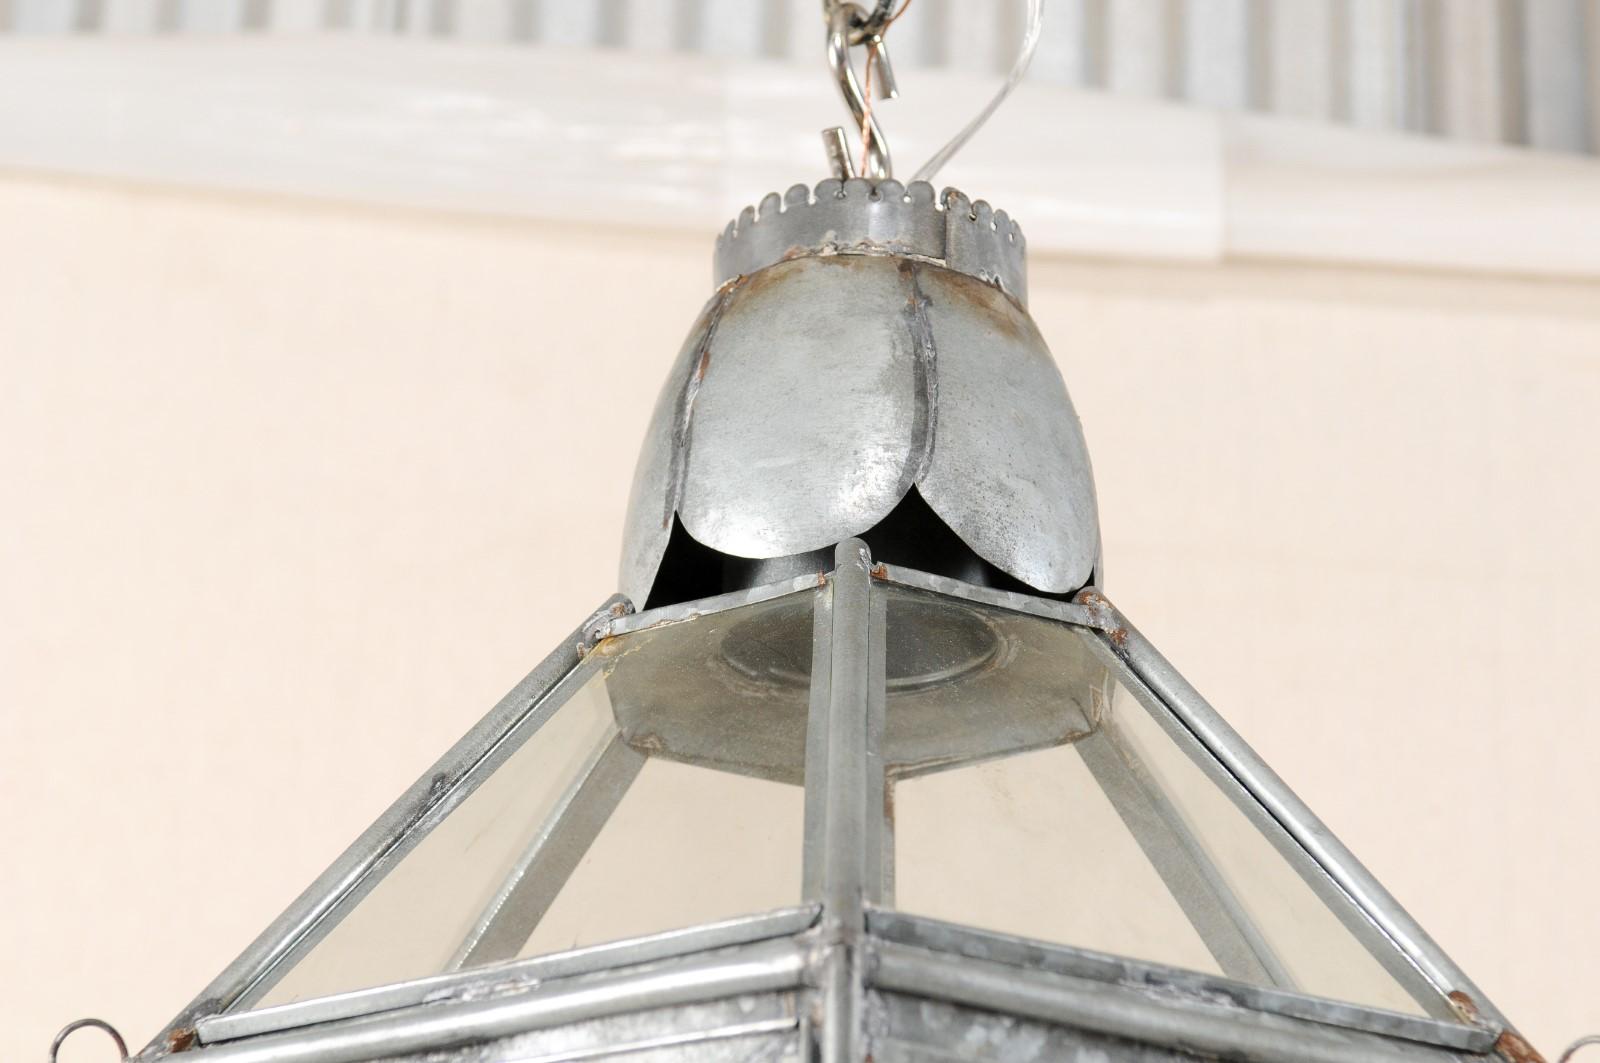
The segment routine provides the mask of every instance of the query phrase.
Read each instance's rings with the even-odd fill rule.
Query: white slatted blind
[[[1600,0],[1048,0],[1046,27],[1032,75],[1038,79],[1148,98],[1172,98],[1218,108],[1262,110],[1292,116],[1573,152],[1600,152]],[[527,42],[822,61],[820,0],[0,0],[0,32],[35,34],[244,33],[340,32],[420,36],[485,43]],[[918,0],[889,38],[898,64],[998,73],[1008,65],[1020,27],[1021,0]]]

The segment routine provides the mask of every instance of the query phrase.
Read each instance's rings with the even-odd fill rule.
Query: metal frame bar
[[[665,606],[613,618],[599,631],[601,637],[610,637],[668,624],[676,623],[768,601],[804,590],[826,586],[829,574],[808,574],[772,583],[692,601]]]
[[[847,540],[838,545],[829,594],[818,604],[811,704],[807,738],[804,874],[806,898],[821,903],[819,989],[822,999],[820,1050],[822,1063],[851,1063],[864,1058],[862,956],[866,902],[881,897],[885,877],[883,867],[885,781],[881,750],[886,695],[884,629],[885,605],[872,594],[869,552],[860,540]]]
[[[150,1058],[167,1051],[174,1038],[181,1040],[200,1018],[246,1003],[265,989],[267,980],[305,951],[429,829],[461,802],[498,760],[510,754],[503,741],[518,728],[540,723],[539,709],[553,710],[550,699],[560,685],[578,675],[584,651],[601,625],[631,608],[626,598],[615,594],[573,631],[383,813],[231,963],[142,1050],[139,1058]]]
[[[1136,753],[1119,732],[1114,719],[1107,716],[1096,733],[1073,743],[1076,750],[1182,911],[1228,978],[1294,989],[1294,979],[1222,875],[1181,812],[1151,776]]]
[[[1110,621],[1099,610],[1083,604],[989,588],[903,566],[878,562],[870,564],[869,573],[872,579],[1036,617],[1086,627],[1109,630]],[[794,577],[738,591],[613,617],[597,629],[596,635],[603,638],[697,618],[779,598],[803,590],[827,586],[834,575],[833,571]]]
[[[1215,750],[1187,727],[1175,710],[1144,683],[1117,651],[1117,638],[1103,631],[1089,642],[1095,653],[1115,672],[1120,682],[1186,756],[1224,794],[1292,868],[1315,895],[1391,977],[1432,1016],[1453,1022],[1460,1018],[1443,991],[1350,894],[1338,882],[1315,856],[1307,851],[1274,814],[1228,768]]]
[[[956,957],[888,942],[877,947],[868,982],[874,988],[1007,1014],[1201,1055],[1260,1063],[1444,1063],[1457,1058],[1447,1050],[1245,1010],[1165,997],[1154,991],[1051,972],[1012,967],[968,956]]]
[[[917,915],[874,908],[868,910],[868,929],[874,940],[955,956],[985,960],[999,965],[1155,990],[1165,998],[1182,997],[1209,1004],[1248,1009],[1299,1021],[1338,1027],[1474,1053],[1487,1051],[1494,1045],[1495,1031],[1480,1025],[1470,1025],[1341,1002],[1297,992],[1231,980],[1196,971],[1076,947],[983,930]]]
[[[820,906],[806,905],[490,966],[245,1012],[226,1013],[200,1020],[196,1025],[199,1042],[206,1045],[455,999],[469,999],[526,986],[643,965],[699,953],[801,934],[817,922]]]
[[[720,1042],[781,1033],[797,1029],[799,1020],[792,1016],[728,1024],[720,1027],[625,1040],[614,1040],[593,1048],[576,1050],[562,1050],[534,1055],[518,1050],[511,1058],[516,1063],[575,1063],[582,1060],[600,1059],[625,1055],[636,1058],[641,1053],[693,1046],[705,1046]]]
[[[1067,602],[978,586],[955,579],[897,565],[881,563],[873,565],[871,572],[875,579],[1009,611],[1084,627],[1099,628],[1106,622],[1094,609],[1075,602]]]
[[[1116,634],[1106,636],[1104,644],[1173,715],[1332,881],[1349,900],[1425,978],[1439,999],[1449,1002],[1453,994],[1465,994],[1477,1015],[1493,1026],[1510,1027],[1505,1017],[1377,880],[1294,793],[1116,607],[1098,593],[1090,592],[1109,629]]]
[[[1097,610],[1082,604],[988,588],[907,567],[876,562],[868,568],[872,579],[1027,615],[1092,628],[1105,628],[1109,621]],[[826,586],[834,576],[833,572],[803,575],[747,589],[618,616],[608,621],[596,632],[601,637],[609,637],[710,615],[779,598],[803,590]]]
[[[521,950],[643,768],[646,757],[615,732],[600,744],[593,756],[557,801],[539,830],[480,915],[446,968],[447,972],[513,958]]]
[[[803,984],[807,968],[806,950],[793,939],[778,939],[710,954],[669,960],[648,969],[614,972],[545,985],[501,996],[427,1004],[348,1022],[331,1023],[193,1049],[183,1057],[207,1063],[346,1063],[468,1045],[538,1029],[653,1008],[689,1005],[744,994],[797,989]]]

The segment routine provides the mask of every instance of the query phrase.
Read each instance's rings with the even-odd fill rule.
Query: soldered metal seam
[[[912,429],[912,441],[896,492],[898,498],[902,498],[927,475],[935,445],[937,421],[937,350],[928,311],[930,301],[922,291],[919,281],[921,267],[913,260],[900,265],[900,273],[908,280],[909,292],[903,314],[912,343],[914,409]]]
[[[742,275],[727,282],[719,291],[716,304],[711,311],[704,335],[693,355],[695,364],[688,376],[675,413],[672,437],[672,470],[667,489],[661,527],[669,529],[681,502],[687,472],[692,436],[692,418],[694,405],[709,365],[711,347],[718,325],[735,292],[746,283],[748,276]]]
[[[727,282],[732,284],[757,277],[768,270],[793,261],[810,258],[859,257],[894,258],[936,267],[957,275],[970,278],[999,293],[1021,314],[1028,315],[1027,307],[1017,295],[1006,288],[1000,276],[972,273],[952,266],[947,258],[939,258],[909,250],[902,245],[877,243],[870,241],[860,241],[848,244],[828,242],[813,246],[796,245],[788,249],[780,259]]]
[[[1495,1052],[1511,1063],[1545,1063],[1545,1058],[1514,1029],[1507,1027],[1500,1031],[1494,1045]],[[1464,1022],[1481,1025],[1482,1018],[1475,1001],[1466,993],[1460,990],[1452,990],[1447,995],[1448,1002]]]

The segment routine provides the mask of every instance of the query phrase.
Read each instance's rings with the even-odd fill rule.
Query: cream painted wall
[[[666,363],[708,290],[710,233],[701,238],[183,193],[10,175],[0,184],[0,804],[0,1058],[39,1058],[53,1030],[79,1014],[104,1015],[141,1041],[190,998],[376,814],[588,610],[609,594],[632,455]],[[1081,410],[1100,479],[1111,593],[1546,1052],[1599,1025],[1600,943],[1596,680],[1600,678],[1600,286],[1259,265],[1146,267],[1082,261],[1035,261],[1033,305]],[[86,1036],[73,1063],[108,1056]]]

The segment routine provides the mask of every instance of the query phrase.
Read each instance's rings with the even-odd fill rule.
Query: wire
[[[1027,20],[1020,51],[1005,81],[995,95],[981,111],[942,148],[916,171],[911,181],[929,181],[986,123],[1025,75],[1034,55],[1042,27],[1044,0],[1028,0]]]

